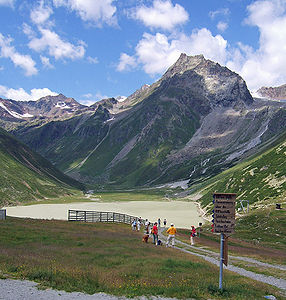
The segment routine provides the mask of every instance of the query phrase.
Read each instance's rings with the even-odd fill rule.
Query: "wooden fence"
[[[104,212],[92,211],[72,210],[68,210],[68,221],[72,221],[93,222],[105,222],[120,223],[131,224],[135,218],[136,221],[140,220],[139,219],[139,217],[132,216],[124,214],[113,212]],[[144,219],[142,219],[142,222],[144,222]],[[153,225],[153,223],[150,224]]]
[[[0,220],[5,220],[6,218],[6,209],[0,209]]]

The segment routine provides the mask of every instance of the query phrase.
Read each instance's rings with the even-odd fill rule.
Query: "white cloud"
[[[286,0],[264,0],[262,1],[257,1],[248,6],[249,17],[247,19],[247,24],[253,26],[257,26],[260,32],[259,47],[256,51],[250,47],[242,47],[240,44],[240,49],[237,49],[236,57],[228,62],[228,66],[233,67],[246,81],[250,89],[256,89],[264,85],[272,86],[284,84],[286,81],[286,75],[285,71],[286,67]]]
[[[87,57],[88,62],[92,63],[90,64],[95,64],[99,63],[98,58],[96,57],[89,57],[91,56]]]
[[[23,23],[23,33],[29,37],[30,38],[31,38],[35,37],[35,33],[31,27],[32,26],[27,25],[29,24]]]
[[[144,33],[143,37],[136,47],[136,55],[138,58],[138,62],[142,63],[144,71],[150,75],[161,74],[171,65],[176,61],[182,52],[191,55],[203,54],[206,58],[214,60],[223,64],[226,62],[227,54],[227,41],[223,39],[223,37],[219,35],[213,36],[210,31],[205,28],[198,30],[194,30],[190,36],[182,34],[175,39],[168,38],[166,35],[158,33],[155,35]]]
[[[15,66],[17,66],[25,70],[26,77],[27,76],[36,75],[38,71],[35,66],[36,64],[34,60],[32,59],[30,55],[23,55],[16,51],[14,47],[12,46],[11,45],[12,39],[10,38],[5,38],[0,32],[0,57],[3,57],[8,58],[13,62]]]
[[[100,92],[97,92],[94,96],[92,93],[88,93],[81,96],[81,97],[85,99],[82,99],[78,100],[81,104],[89,106],[100,100],[110,98],[109,96],[105,95]]]
[[[183,24],[188,21],[189,17],[188,13],[186,11],[183,7],[178,4],[173,5],[170,0],[161,1],[163,0],[154,0],[152,7],[140,6],[130,15],[135,19],[142,21],[147,27],[156,28],[160,28],[166,30],[172,30],[178,25]]]
[[[53,12],[52,8],[48,6],[44,6],[44,2],[42,1],[40,1],[39,6],[38,6],[31,11],[30,16],[31,19],[34,24],[41,25],[47,22],[50,16]]]
[[[33,89],[29,92],[31,93],[26,92],[23,88],[16,89],[10,88],[0,85],[0,95],[5,98],[14,100],[19,101],[31,101],[29,100],[35,101],[41,98],[50,95],[54,96],[59,94],[54,92],[53,92],[47,88],[37,89]]]
[[[40,37],[37,37],[37,33],[28,25],[24,22],[23,28],[23,32],[27,35],[30,40],[28,44],[29,48],[35,51],[40,53],[45,52],[50,56],[54,57],[56,60],[60,59],[64,59],[68,58],[73,60],[83,58],[85,54],[85,44],[83,41],[79,41],[77,46],[71,43],[62,39],[57,33],[52,30],[53,22],[49,20],[50,17],[53,12],[52,8],[44,3],[46,3],[42,0],[41,0],[38,6],[31,10],[30,16],[31,20],[36,26],[40,33]],[[44,56],[40,56],[41,60],[44,66],[48,68],[52,68],[53,67],[50,62],[48,57]]]
[[[45,28],[39,27],[39,30],[42,36],[39,38],[32,38],[28,45],[29,47],[37,52],[42,52],[46,50],[50,56],[54,57],[56,60],[68,58],[73,60],[78,59],[84,57],[85,51],[85,46],[84,42],[80,41],[78,46],[76,46],[68,42],[61,39],[58,34],[50,30]]]
[[[228,28],[228,24],[225,22],[220,21],[217,25],[217,29],[222,32],[223,32]]]
[[[230,12],[229,8],[223,8],[213,11],[211,11],[210,10],[209,15],[211,19],[215,19],[218,16],[226,16],[230,14]]]
[[[118,23],[115,16],[116,8],[113,4],[114,0],[53,0],[55,7],[64,6],[74,11],[80,16],[83,21],[86,21],[98,26],[100,26],[104,23],[107,23],[109,25],[114,25]]]
[[[40,55],[40,58],[42,63],[45,68],[49,69],[53,69],[54,67],[50,62],[49,58],[44,56]]]
[[[137,66],[136,59],[134,57],[130,56],[125,53],[121,53],[120,58],[119,64],[117,65],[117,69],[118,71],[122,71],[129,70]]]
[[[0,6],[8,6],[13,7],[15,0],[0,0]]]

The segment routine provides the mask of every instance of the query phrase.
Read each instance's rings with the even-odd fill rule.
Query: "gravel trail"
[[[223,268],[247,277],[276,287],[282,289],[286,294],[286,280],[283,279],[256,273],[254,272],[243,269],[244,268],[234,266],[230,264],[226,267]],[[176,240],[176,243],[184,247],[184,248],[174,246],[174,248],[180,251],[194,255],[200,257],[209,262],[218,266],[219,266],[219,254],[212,251],[192,246],[186,243]],[[251,262],[263,267],[268,267],[275,268],[281,270],[286,270],[286,267],[282,265],[275,265],[264,263],[254,259],[243,257],[233,256],[229,256],[233,259],[242,261],[247,262]],[[164,241],[166,241],[166,236],[162,235],[165,228],[160,228],[160,238]]]
[[[131,300],[131,298],[121,297],[111,295],[103,293],[97,293],[90,295],[78,292],[74,292],[70,293],[64,291],[52,290],[54,289],[41,290],[37,288],[37,283],[31,281],[23,280],[1,279],[0,282],[0,300],[119,300],[117,299],[126,300]],[[169,298],[155,297],[139,297],[135,300],[170,300],[175,298]]]

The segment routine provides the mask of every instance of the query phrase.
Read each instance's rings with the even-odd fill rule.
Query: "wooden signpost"
[[[222,289],[223,267],[224,263],[227,267],[228,259],[228,243],[227,243],[229,235],[234,234],[235,224],[235,212],[236,194],[230,193],[213,193],[213,202],[214,206],[213,213],[213,232],[221,234],[220,253],[220,271],[219,284],[219,288]]]

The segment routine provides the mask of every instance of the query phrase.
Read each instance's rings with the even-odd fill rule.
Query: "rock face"
[[[263,87],[258,90],[257,91],[256,93],[261,97],[273,100],[286,100],[286,84],[276,87]]]
[[[150,86],[146,85],[121,102],[113,98],[106,99],[65,119],[51,120],[45,124],[36,124],[29,122],[10,131],[15,135],[51,161],[63,171],[77,179],[93,184],[110,184],[117,187],[149,186],[189,178],[193,183],[202,178],[213,176],[253,152],[265,142],[275,139],[285,129],[286,115],[284,106],[274,101],[254,100],[250,94],[244,81],[240,76],[226,68],[201,56],[189,56],[182,54],[176,63],[168,69],[161,79]]]
[[[181,54],[181,55],[176,63],[168,69],[161,79],[163,81],[171,82],[178,87],[187,88],[192,89],[193,93],[200,94],[208,100],[210,107],[221,106],[231,106],[232,104],[239,105],[243,104],[250,105],[253,103],[253,99],[247,88],[244,80],[237,74],[225,67],[220,66],[219,64],[209,60],[206,60],[203,55],[192,56],[188,56],[185,54]]]

